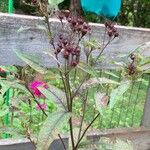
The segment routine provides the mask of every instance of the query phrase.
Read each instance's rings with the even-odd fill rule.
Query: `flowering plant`
[[[82,143],[87,132],[92,126],[96,119],[104,115],[107,109],[112,109],[116,102],[125,92],[131,85],[133,80],[135,81],[145,72],[144,67],[146,63],[141,56],[134,52],[128,56],[129,63],[116,63],[122,70],[122,79],[120,82],[104,77],[99,76],[100,71],[96,68],[103,59],[103,53],[108,45],[115,39],[118,38],[119,34],[113,23],[109,21],[105,23],[105,34],[104,39],[101,43],[91,39],[88,42],[87,36],[92,34],[92,27],[79,16],[74,16],[69,10],[57,11],[52,11],[52,8],[57,8],[57,5],[63,0],[56,0],[55,2],[51,0],[48,1],[44,0],[35,0],[31,3],[39,10],[39,13],[45,17],[49,39],[49,43],[52,49],[47,52],[57,63],[57,71],[56,69],[57,76],[62,84],[61,89],[51,84],[40,81],[34,81],[25,87],[30,91],[30,95],[35,98],[37,110],[41,110],[46,117],[45,121],[42,124],[37,141],[32,139],[31,134],[28,134],[28,137],[34,145],[36,143],[37,150],[48,150],[50,145],[55,138],[59,137],[65,150],[68,149],[67,148],[60,134],[62,127],[67,124],[69,127],[69,145],[72,150],[78,150],[82,145]],[[58,34],[56,37],[50,27],[49,18],[52,13],[60,20],[61,29],[58,29]],[[39,102],[38,98],[42,98],[42,100],[50,100],[57,105],[57,110],[50,114],[46,112],[48,108],[45,102]],[[20,52],[16,51],[16,54],[23,60],[36,70],[42,72],[43,68],[34,63],[30,60],[23,56]],[[89,120],[90,121],[85,123],[85,116],[88,108],[92,109],[92,106],[97,114]],[[112,89],[110,93],[101,92],[97,89],[103,88],[104,85],[108,85]],[[75,110],[77,100],[80,104],[80,110]],[[107,71],[108,75],[117,76]],[[95,51],[99,52],[96,56],[94,55]],[[93,95],[93,89],[96,89],[94,93]],[[107,41],[105,38],[107,35]]]

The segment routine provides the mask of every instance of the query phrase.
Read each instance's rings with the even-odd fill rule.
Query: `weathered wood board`
[[[40,26],[45,24],[44,22],[44,18],[31,16],[19,15],[15,15],[17,14],[10,15],[2,13],[0,13],[0,65],[11,65],[15,64],[18,65],[22,65],[24,64],[16,55],[13,50],[18,49],[27,53],[37,56],[42,65],[44,65],[48,67],[54,67],[56,66],[56,62],[51,58],[45,54],[44,55],[44,51],[48,50],[52,51],[52,47],[50,47],[49,41],[47,37],[47,35],[44,30],[41,30],[36,27],[40,25]],[[106,58],[104,63],[99,65],[99,67],[108,68],[112,66],[110,65],[113,60],[118,60],[123,59],[118,57],[118,55],[126,54],[132,51],[139,46],[144,43],[150,41],[150,29],[137,28],[120,26],[116,26],[119,32],[120,36],[113,41],[112,44],[108,46],[104,53]],[[92,34],[90,37],[91,38],[95,37],[98,41],[102,41],[104,34],[104,26],[101,24],[89,23],[92,27]],[[54,18],[49,20],[51,23],[52,28],[54,32],[57,35],[60,29],[60,23],[56,18],[55,20]],[[149,56],[150,56],[150,46],[146,46],[144,50],[144,55]],[[18,33],[18,31],[21,27],[24,28],[29,28],[31,29],[27,30]],[[94,55],[98,55],[97,54],[96,50]],[[89,38],[89,37],[86,37],[86,39]]]
[[[129,140],[130,142],[131,140],[133,147],[134,145],[134,150],[150,150],[150,129],[146,128],[131,128],[129,129],[113,129],[100,131],[88,133],[87,135],[87,139],[93,143],[93,145],[97,143],[98,140],[102,137],[106,137],[111,139],[112,140],[116,139],[114,138],[119,138],[125,141]],[[19,140],[11,139],[3,139],[5,140],[0,140],[0,150],[35,150],[35,147],[26,139],[17,139]],[[59,139],[55,139],[51,145],[49,150],[64,150],[64,149],[60,140]],[[63,138],[64,142],[67,148],[68,143],[68,139],[67,136],[63,136],[66,138]],[[93,148],[89,147],[91,148],[86,148],[86,150],[91,150],[95,149]]]

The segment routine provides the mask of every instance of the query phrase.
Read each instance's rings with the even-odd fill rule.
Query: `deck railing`
[[[26,64],[20,60],[16,55],[13,49],[18,49],[26,53],[31,53],[29,54],[37,55],[40,59],[40,63],[45,66],[50,68],[56,66],[56,62],[44,53],[42,52],[51,48],[46,34],[44,28],[41,28],[41,26],[45,25],[44,18],[40,17],[29,16],[21,15],[17,15],[15,14],[11,15],[0,13],[0,65],[16,65],[23,66]],[[137,126],[141,125],[146,127],[150,127],[150,116],[149,118],[150,110],[150,85],[149,74],[143,76],[144,82],[142,81],[137,84],[133,84],[133,85],[127,95],[124,95],[124,97],[119,104],[117,109],[113,108],[109,122],[105,122],[108,118],[103,119],[105,120],[100,120],[101,126],[105,128],[122,127]],[[120,26],[116,26],[119,32],[120,36],[113,41],[106,49],[104,53],[105,57],[106,57],[105,61],[101,64],[97,65],[100,69],[107,69],[112,71],[116,71],[116,66],[111,64],[112,61],[119,61],[120,59],[119,55],[126,54],[131,52],[139,46],[145,43],[150,42],[150,29],[139,28]],[[104,26],[101,24],[97,24],[91,23],[92,30],[92,34],[87,36],[86,39],[93,38],[97,39],[102,41],[104,34]],[[50,21],[53,33],[57,36],[60,28],[60,24],[58,20],[53,18],[48,21]],[[143,55],[150,56],[150,44],[146,44],[142,48]],[[138,109],[136,110],[138,104],[140,104],[143,111],[143,117],[141,113],[137,119],[136,116],[136,111],[138,114]],[[139,93],[145,91],[142,98]],[[136,122],[136,119],[141,120],[141,122]],[[101,76],[105,75],[102,70]],[[128,109],[124,110],[123,108],[126,106]],[[67,24],[65,24],[65,25],[67,29]],[[97,56],[97,53],[93,54]],[[114,123],[114,117],[116,121]],[[131,102],[133,104],[131,107]],[[118,117],[118,119],[115,118]],[[127,120],[130,119],[130,121]]]

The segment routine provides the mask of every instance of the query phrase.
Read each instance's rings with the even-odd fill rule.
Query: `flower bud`
[[[69,43],[68,42],[65,38],[63,41],[64,46],[65,46]]]
[[[119,35],[119,33],[117,31],[114,35],[114,37],[118,37]]]
[[[78,19],[78,24],[81,25],[85,22],[81,19]]]
[[[78,63],[77,62],[76,60],[72,60],[71,62],[71,66],[74,67],[76,67]]]
[[[112,37],[113,35],[113,34],[112,30],[110,30],[107,32],[109,37]]]
[[[68,10],[64,10],[64,14],[67,19],[70,15],[70,11]]]
[[[64,58],[67,59],[69,58],[69,52],[65,50],[63,56],[64,54]]]
[[[71,22],[72,26],[76,26],[77,23],[75,19],[72,19]]]
[[[37,2],[37,0],[32,0],[32,3],[35,5]]]
[[[134,53],[130,54],[130,59],[133,60],[135,59],[135,55],[133,54]]]

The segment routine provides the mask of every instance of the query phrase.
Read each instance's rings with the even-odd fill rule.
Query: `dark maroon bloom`
[[[79,18],[78,20],[78,24],[81,25],[85,24],[84,23],[84,21],[83,20]]]
[[[69,57],[69,52],[65,50],[63,54],[65,59],[68,59]]]
[[[133,54],[134,53],[130,54],[130,59],[133,60],[135,59],[135,55]]]
[[[68,25],[71,30],[72,31],[68,31],[72,34],[68,34],[67,37],[64,32],[64,35],[62,34],[63,32],[58,36],[58,40],[57,47],[55,49],[55,54],[58,60],[59,57],[57,57],[60,53],[60,51],[63,57],[63,58],[67,60],[68,64],[70,64],[70,66],[74,67],[79,63],[80,57],[80,53],[81,49],[78,45],[81,40],[91,29],[89,25],[83,19],[78,16],[74,16],[67,10],[63,10],[65,11],[59,11],[58,14],[59,14],[58,17],[60,20],[65,18],[68,23]],[[80,38],[77,40],[73,38],[75,34]]]
[[[107,33],[110,38],[114,38],[119,36],[119,32],[118,34],[117,30],[112,23],[113,22],[105,22],[105,26],[107,31]]]
[[[65,17],[68,18],[70,15],[70,11],[68,10],[64,10],[64,12],[63,12]]]
[[[32,3],[35,5],[37,2],[37,0],[32,0]]]
[[[76,67],[78,63],[76,60],[72,60],[71,62],[71,66],[74,67]]]

